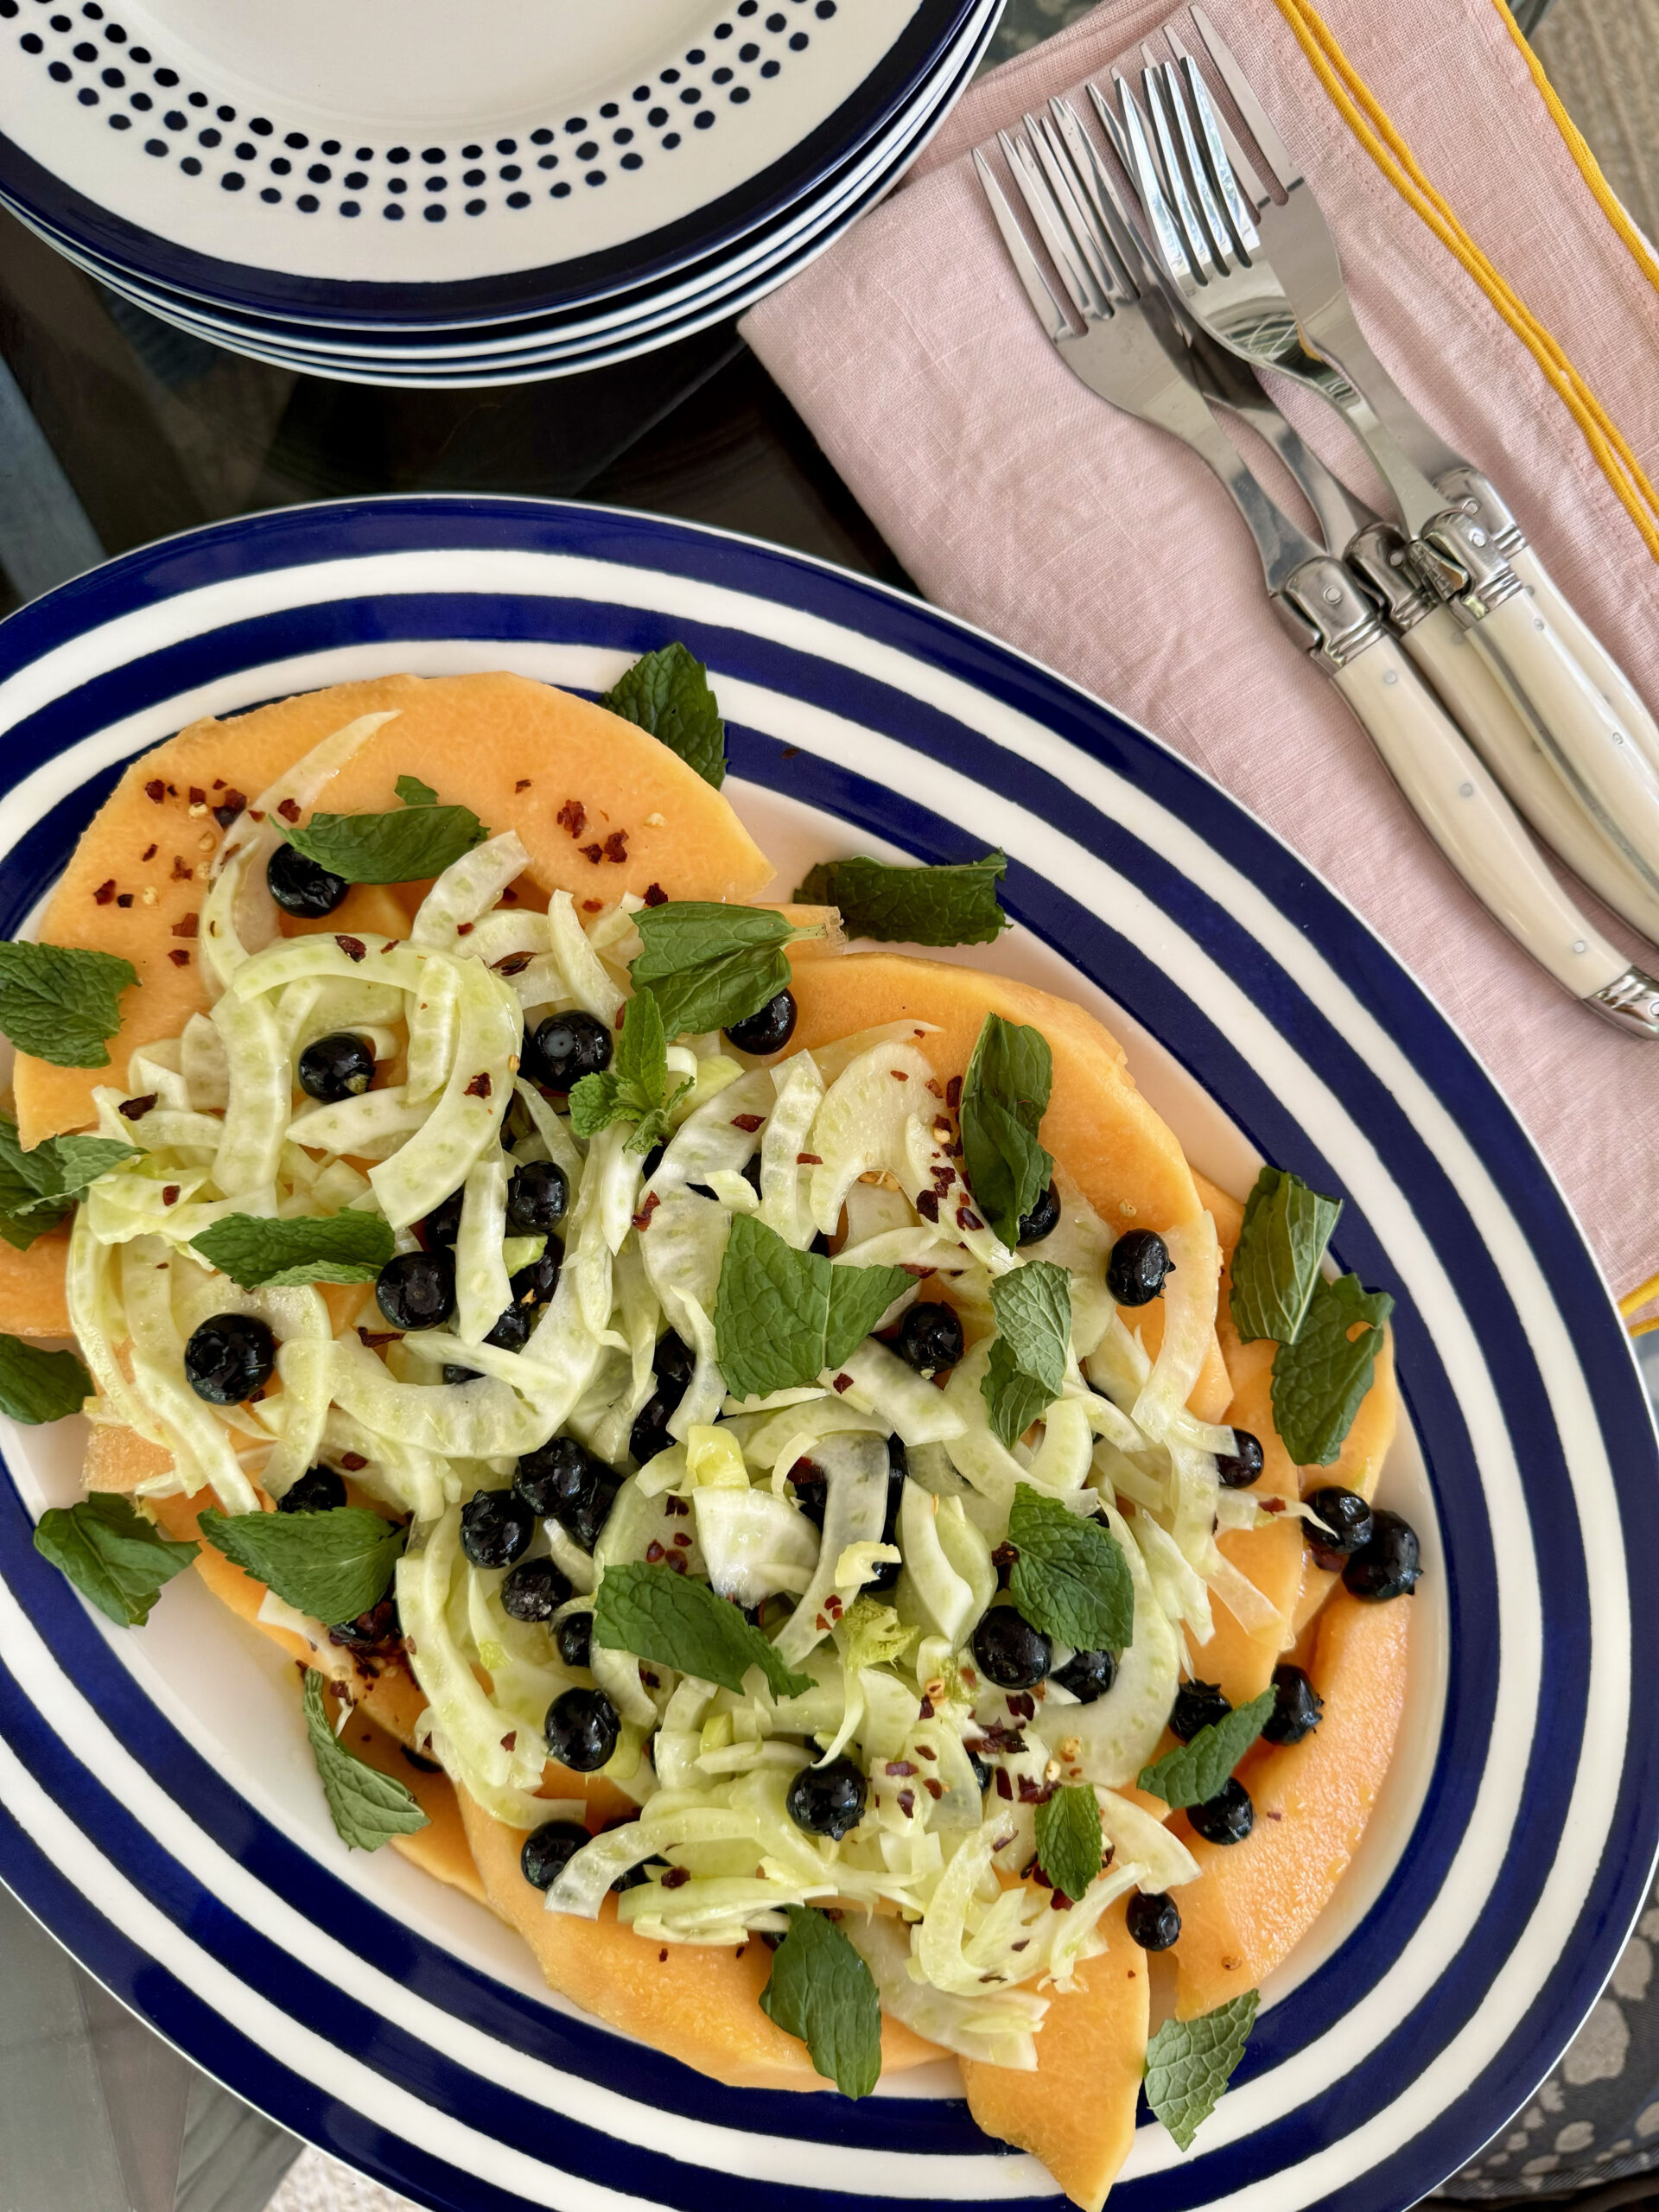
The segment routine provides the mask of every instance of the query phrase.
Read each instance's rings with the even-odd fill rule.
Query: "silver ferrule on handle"
[[[1437,487],[1451,505],[1459,508],[1487,532],[1494,544],[1507,557],[1525,548],[1528,541],[1512,511],[1483,472],[1465,463],[1457,467],[1441,472],[1433,478]]]
[[[1633,965],[1615,980],[1582,1001],[1612,1025],[1631,1034],[1646,1039],[1659,1038],[1659,982]]]
[[[1299,643],[1330,672],[1342,669],[1382,633],[1382,623],[1376,607],[1343,562],[1327,554],[1303,563],[1286,580],[1274,601],[1281,620]]]
[[[1410,549],[1413,565],[1423,582],[1450,606],[1459,621],[1471,629],[1522,588],[1518,576],[1484,524],[1459,506],[1436,517]]]
[[[1369,525],[1351,542],[1344,556],[1381,605],[1389,626],[1402,638],[1417,626],[1440,601],[1421,585],[1411,568],[1408,548],[1398,530],[1389,523],[1378,521]]]

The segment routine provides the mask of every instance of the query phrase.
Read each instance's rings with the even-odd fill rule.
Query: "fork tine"
[[[1178,130],[1186,167],[1219,267],[1225,270],[1234,243],[1226,218],[1217,200],[1217,187],[1202,156],[1179,65],[1164,64],[1159,65],[1159,79]]]
[[[1065,99],[1056,96],[1049,103],[1051,116],[1062,140],[1082,194],[1125,281],[1127,295],[1130,298],[1154,286],[1158,280],[1148,270],[1145,255],[1121,206],[1094,144],[1075,108]]]
[[[1203,7],[1194,3],[1188,9],[1196,29],[1236,108],[1249,128],[1281,189],[1287,192],[1302,181],[1300,170],[1262,108],[1231,51],[1214,27]]]
[[[1097,84],[1090,79],[1087,88],[1096,114],[1119,162],[1127,175],[1134,177],[1134,167],[1127,137],[1122,123]]]
[[[1027,137],[1046,176],[1071,237],[1109,303],[1133,302],[1136,289],[1127,270],[1122,268],[1087,210],[1056,126],[1049,119],[1026,118]]]
[[[1092,191],[1097,194],[1103,214],[1143,296],[1156,294],[1165,303],[1189,345],[1201,335],[1178,289],[1143,240],[1116,182],[1090,138],[1079,127],[1079,133],[1088,154]],[[1091,81],[1087,86],[1095,111],[1126,174],[1133,174],[1128,148],[1120,123],[1099,87]]]
[[[1039,260],[1030,246],[993,170],[979,149],[973,149],[974,164],[1000,233],[1037,318],[1052,343],[1072,334],[1072,327],[1065,310],[1056,300]]]
[[[1225,207],[1234,238],[1246,259],[1260,247],[1260,238],[1251,214],[1270,204],[1268,194],[1243,151],[1221,111],[1214,105],[1198,67],[1172,35],[1170,42],[1178,51],[1178,67],[1186,86],[1192,107],[1196,115],[1210,174]]]
[[[1162,173],[1187,243],[1189,256],[1205,281],[1222,274],[1224,265],[1217,260],[1215,248],[1191,194],[1177,148],[1174,122],[1169,110],[1169,89],[1162,80],[1158,62],[1149,48],[1143,46],[1142,86]]]
[[[1051,189],[1027,145],[1004,130],[997,136],[1016,188],[1043,240],[1075,311],[1086,321],[1096,321],[1109,311],[1107,302],[1074,245]]]
[[[1113,71],[1128,156],[1126,167],[1133,181],[1150,227],[1157,256],[1179,290],[1189,295],[1198,289],[1199,279],[1191,263],[1177,219],[1166,194],[1148,141],[1147,124],[1131,86],[1119,72]]]

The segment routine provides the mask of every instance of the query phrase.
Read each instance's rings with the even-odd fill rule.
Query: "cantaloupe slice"
[[[1294,1746],[1257,1745],[1238,1771],[1255,1805],[1255,1827],[1244,1842],[1223,1847],[1192,1835],[1184,1815],[1176,1821],[1201,1866],[1201,1878],[1179,1891],[1182,1931],[1176,1949],[1179,2016],[1193,2018],[1260,1984],[1285,1959],[1328,1904],[1360,1840],[1389,1764],[1404,1702],[1412,1610],[1409,1599],[1370,1604],[1339,1588],[1321,1616],[1310,1673],[1325,1708],[1315,1732]]]
[[[1041,1134],[1044,1145],[1067,1170],[1114,1233],[1132,1226],[1175,1226],[1193,1220],[1204,1209],[1178,1140],[1139,1091],[1117,1040],[1081,1007],[1036,988],[973,968],[888,954],[851,954],[838,959],[798,961],[791,984],[800,1011],[791,1049],[811,1048],[874,1027],[912,1019],[934,1026],[918,1042],[943,1089],[964,1072],[987,1013],[1039,1030],[1048,1041],[1053,1058],[1053,1086]],[[1214,1348],[1192,1396],[1192,1406],[1205,1419],[1218,1419],[1230,1390],[1219,1348]],[[1161,1336],[1162,1306],[1156,1301],[1125,1313],[1154,1353]]]
[[[1123,1903],[1110,1907],[1101,1928],[1110,1938],[1108,1948],[1077,1969],[1076,1988],[1053,1997],[1036,2040],[1039,2063],[1035,2072],[1020,2072],[964,2059],[962,2068],[970,2113],[986,2133],[1034,2154],[1082,2212],[1098,2212],[1133,2141],[1149,2024],[1149,1980],[1147,1956],[1128,1936]]]
[[[140,983],[126,994],[108,1070],[60,1069],[19,1056],[15,1089],[23,1144],[92,1122],[92,1088],[124,1077],[130,1052],[143,1044],[179,1034],[190,1014],[205,1006],[190,931],[205,889],[205,869],[225,836],[211,811],[233,792],[252,797],[321,739],[363,714],[397,710],[327,789],[322,809],[339,813],[390,808],[399,774],[418,777],[448,803],[469,805],[492,830],[515,829],[531,855],[528,880],[543,897],[557,887],[608,906],[626,890],[644,896],[656,884],[672,899],[753,899],[773,872],[724,798],[657,739],[593,704],[512,674],[430,678],[399,675],[308,693],[225,721],[200,721],[131,765],[82,837],[41,923],[44,941],[112,952],[133,961]],[[325,925],[397,928],[391,894],[362,886]]]
[[[813,2069],[804,2045],[774,2025],[758,2003],[770,1974],[771,1952],[758,1937],[732,1950],[690,1945],[653,1946],[616,1922],[614,1900],[607,1898],[597,1923],[547,1912],[542,1894],[524,1879],[518,1862],[525,1832],[507,1827],[479,1808],[462,1790],[461,1810],[488,1904],[532,1949],[550,1986],[607,2024],[645,2037],[654,2047],[731,2087],[812,2090],[830,2087]],[[938,2050],[886,2015],[882,2025],[883,2072],[900,2071],[940,2056]]]
[[[67,1228],[43,1235],[23,1251],[0,1241],[0,1332],[25,1338],[62,1338],[72,1334],[67,1301],[66,1280],[68,1237]]]

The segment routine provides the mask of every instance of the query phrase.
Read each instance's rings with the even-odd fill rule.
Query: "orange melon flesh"
[[[804,2045],[774,2025],[758,2003],[770,1974],[771,1952],[758,1937],[733,1949],[648,1943],[615,1920],[615,1898],[607,1897],[596,1923],[546,1911],[543,1895],[524,1879],[518,1860],[526,1832],[509,1827],[483,1811],[462,1790],[460,1807],[487,1903],[532,1949],[550,1986],[607,2024],[642,2037],[671,2056],[732,2087],[812,2090],[832,2087],[815,2072]],[[885,2015],[882,2024],[883,2071],[902,2070],[940,2056],[937,2049]]]
[[[1053,1996],[1037,2039],[1038,2070],[1021,2072],[963,2059],[962,2068],[970,2113],[984,2132],[1035,2155],[1082,2212],[1098,2212],[1133,2141],[1148,2031],[1150,1986],[1146,1956],[1127,1935],[1124,1904],[1112,1906],[1101,1926],[1110,1940],[1107,1949],[1078,1968],[1074,1990]]]
[[[988,1012],[1042,1032],[1053,1056],[1053,1084],[1040,1138],[1116,1234],[1128,1226],[1177,1226],[1195,1219],[1204,1208],[1179,1142],[1138,1090],[1116,1039],[1079,1007],[1032,987],[972,968],[890,954],[868,953],[796,963],[791,984],[800,1012],[791,1049],[813,1048],[871,1027],[910,1020],[934,1026],[918,1043],[943,1088],[963,1074]],[[1219,1349],[1214,1347],[1191,1402],[1203,1418],[1217,1418],[1230,1392]],[[1156,1304],[1124,1312],[1154,1355],[1161,1333],[1162,1309]]]
[[[1329,1902],[1361,1839],[1390,1760],[1404,1701],[1412,1607],[1409,1599],[1370,1604],[1339,1588],[1321,1615],[1310,1674],[1325,1707],[1319,1728],[1297,1745],[1256,1745],[1238,1770],[1256,1808],[1253,1832],[1240,1844],[1219,1847],[1195,1836],[1183,1816],[1179,1824],[1201,1868],[1200,1878],[1180,1890],[1182,1930],[1176,1949],[1179,2017],[1193,2018],[1262,1982],[1287,1956]]]
[[[133,962],[139,983],[125,994],[107,1069],[62,1069],[20,1055],[14,1084],[23,1144],[92,1122],[91,1090],[101,1082],[124,1080],[130,1055],[143,1045],[180,1034],[191,1013],[206,1009],[194,940],[174,933],[199,914],[206,882],[197,873],[224,840],[212,811],[191,813],[193,788],[207,810],[232,790],[251,798],[323,738],[368,712],[397,711],[327,789],[321,807],[328,812],[381,811],[394,805],[397,777],[410,773],[436,789],[442,802],[470,806],[492,830],[515,829],[531,855],[526,880],[544,899],[556,888],[605,905],[657,885],[672,899],[752,899],[773,873],[727,801],[657,739],[595,705],[515,675],[495,674],[428,678],[400,675],[308,693],[227,721],[199,722],[131,765],[80,840],[40,925],[43,941],[113,952]],[[321,926],[399,929],[394,916],[408,906],[382,887],[359,887]]]
[[[22,1251],[0,1241],[0,1332],[25,1338],[59,1338],[72,1335],[67,1298],[66,1281],[68,1238],[67,1228],[44,1235]]]

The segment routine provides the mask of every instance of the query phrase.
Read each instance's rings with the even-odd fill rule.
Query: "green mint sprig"
[[[1103,1853],[1100,1806],[1092,1786],[1063,1785],[1035,1808],[1035,1830],[1038,1865],[1054,1889],[1073,1903],[1078,1902],[1101,1871]]]
[[[289,1604],[328,1626],[353,1621],[378,1605],[388,1589],[406,1536],[403,1527],[366,1509],[345,1507],[314,1512],[226,1514],[209,1508],[198,1517],[202,1538]]]
[[[790,1929],[773,1954],[769,1980],[759,1999],[761,2007],[780,2029],[804,2043],[817,2073],[852,2099],[865,2097],[875,2089],[881,2069],[881,2024],[879,1996],[868,1967],[838,1926],[820,1911],[808,1907],[789,1906]]]
[[[1387,1292],[1364,1292],[1357,1275],[1349,1274],[1334,1281],[1319,1280],[1294,1344],[1281,1344],[1274,1357],[1271,1388],[1274,1424],[1286,1449],[1297,1465],[1329,1465],[1337,1456],[1374,1378],[1376,1359],[1395,1300]]]
[[[826,1256],[797,1249],[753,1216],[739,1214],[732,1221],[715,1305],[716,1357],[728,1389],[740,1397],[765,1396],[778,1389],[805,1388],[849,1356],[911,1281],[902,1268],[836,1266]]]
[[[1320,1196],[1295,1174],[1266,1166],[1262,1171],[1247,1202],[1232,1265],[1230,1319],[1243,1342],[1269,1338],[1286,1344],[1295,1340],[1319,1281],[1324,1254],[1343,1209],[1342,1202]]]
[[[1120,1653],[1134,1642],[1134,1583],[1118,1541],[1094,1518],[1084,1519],[1027,1481],[1017,1484],[1009,1519],[1008,1541],[1019,1554],[1009,1571],[1009,1591],[1020,1612],[1037,1628],[1080,1650],[1106,1649]]]
[[[683,644],[675,642],[643,656],[599,702],[604,708],[656,736],[714,788],[720,789],[726,772],[724,728],[704,667]]]
[[[44,1425],[77,1413],[93,1391],[92,1379],[76,1353],[67,1351],[48,1352],[13,1335],[0,1335],[0,1413],[24,1425]]]
[[[22,1052],[58,1066],[99,1067],[110,1065],[105,1042],[120,1027],[120,995],[137,982],[137,970],[129,961],[106,952],[20,941],[0,941],[0,1030]]]
[[[1071,1277],[1067,1269],[1050,1262],[1034,1261],[993,1281],[989,1295],[999,1332],[992,1346],[988,1370],[980,1385],[995,1434],[1009,1448],[1059,1395],[1064,1383],[1071,1325]]]
[[[94,1179],[136,1154],[135,1148],[116,1141],[79,1134],[47,1139],[31,1151],[23,1151],[14,1120],[0,1114],[0,1236],[18,1249],[26,1249],[42,1234],[58,1224]]]
[[[1030,1211],[1053,1174],[1053,1160],[1037,1140],[1052,1090],[1052,1066],[1050,1047],[1039,1032],[992,1014],[986,1016],[963,1078],[959,1112],[964,1174],[979,1211],[1004,1244],[1014,1245],[1020,1219]]]
[[[930,865],[893,865],[863,857],[817,863],[794,893],[795,903],[836,906],[848,936],[938,947],[992,943],[1008,925],[998,901],[998,883],[1007,869],[1006,855],[993,851],[977,861]]]
[[[435,794],[416,779],[399,778],[396,789],[404,805],[385,812],[347,815],[315,814],[307,825],[286,828],[287,840],[298,850],[348,883],[398,884],[435,878],[487,836],[490,832],[469,808],[435,804]]]
[[[695,901],[666,903],[641,910],[633,917],[644,946],[629,969],[636,991],[648,990],[658,1004],[666,1036],[694,1035],[733,1026],[757,1012],[789,985],[791,970],[784,949],[791,941],[823,933],[822,924],[798,927],[775,910]]]
[[[636,1125],[626,1150],[642,1155],[668,1135],[671,1110],[690,1085],[689,1077],[668,1095],[666,1039],[660,1010],[649,991],[639,991],[628,1001],[612,1068],[581,1077],[569,1095],[571,1124],[576,1135],[586,1141],[618,1121]]]
[[[1190,2021],[1167,2020],[1148,2041],[1144,2085],[1150,2107],[1183,2151],[1190,2149],[1198,2128],[1214,2112],[1245,2050],[1259,2004],[1258,1993],[1251,1989],[1209,2012]]]
[[[209,1264],[245,1288],[289,1287],[316,1282],[346,1284],[372,1281],[393,1255],[396,1238],[383,1217],[350,1210],[329,1217],[278,1218],[235,1214],[214,1223],[190,1241],[193,1247]]]
[[[766,1637],[745,1618],[738,1606],[716,1596],[711,1588],[664,1565],[632,1562],[607,1567],[601,1580],[594,1600],[592,1640],[600,1646],[617,1649],[739,1693],[749,1669],[760,1667],[775,1697],[800,1696],[813,1686],[810,1678],[789,1668]]]
[[[111,1621],[124,1628],[144,1624],[162,1586],[195,1559],[199,1548],[194,1542],[174,1541],[137,1511],[126,1496],[94,1492],[68,1509],[51,1509],[42,1515],[34,1534],[34,1548]]]
[[[394,787],[395,796],[407,807],[431,807],[437,804],[437,791],[417,778],[405,774],[397,778]]]
[[[336,1831],[349,1848],[375,1851],[396,1835],[416,1834],[429,1823],[408,1786],[356,1758],[336,1737],[325,1705],[321,1675],[308,1669],[302,1696],[308,1736],[327,1807]]]
[[[1275,1694],[1271,1688],[1253,1700],[1199,1730],[1192,1738],[1141,1770],[1136,1785],[1177,1809],[1206,1802],[1220,1793],[1243,1755],[1256,1740],[1274,1707]]]

